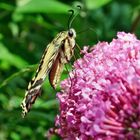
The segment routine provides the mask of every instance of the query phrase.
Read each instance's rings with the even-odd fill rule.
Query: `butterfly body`
[[[73,55],[74,51],[74,47],[76,46],[75,40],[76,36],[76,34],[75,30],[71,28],[67,31],[63,31],[58,34],[57,35],[52,41],[50,44],[48,44],[46,49],[43,55],[42,56],[41,60],[35,75],[29,84],[27,90],[25,94],[25,97],[21,105],[23,110],[23,117],[28,113],[32,105],[40,94],[41,87],[47,75],[49,76],[49,80],[52,87],[55,89],[57,85],[59,82],[61,74],[62,73],[64,64],[68,63]]]

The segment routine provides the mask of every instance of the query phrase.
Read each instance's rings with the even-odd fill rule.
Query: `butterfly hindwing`
[[[53,64],[53,65],[50,72],[49,73],[49,80],[51,85],[55,90],[56,88],[56,87],[60,80],[61,72],[62,74],[64,64],[62,63],[60,57],[60,52],[57,57],[57,58]]]

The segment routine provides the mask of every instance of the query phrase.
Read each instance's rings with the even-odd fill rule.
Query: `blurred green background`
[[[116,35],[117,31],[134,32],[140,39],[140,0],[84,0],[78,1],[70,0],[72,1],[60,0],[0,0],[0,109],[1,107],[0,116],[0,140],[45,140],[45,135],[48,129],[54,126],[54,121],[55,117],[58,112],[58,104],[56,98],[56,94],[59,90],[59,87],[56,92],[50,87],[48,80],[44,83],[42,90],[42,95],[33,106],[33,107],[29,114],[23,119],[21,116],[21,109],[20,104],[24,96],[28,83],[36,70],[36,65],[40,60],[42,54],[47,44],[54,38],[56,34],[63,30],[67,30],[69,16],[68,9],[76,9],[76,5],[81,5],[82,9],[80,13],[73,22],[72,27],[76,30],[77,34],[76,42],[78,43],[81,48],[85,45],[91,46],[95,44],[99,41],[111,41]],[[62,79],[68,77],[68,73],[65,69],[62,76]],[[52,136],[52,140],[59,139]],[[77,51],[74,55],[78,56]]]

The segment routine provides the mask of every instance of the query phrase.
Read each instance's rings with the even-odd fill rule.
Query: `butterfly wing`
[[[68,38],[70,37],[66,38],[60,49],[59,53],[54,63],[53,64],[51,69],[49,73],[49,80],[51,85],[55,90],[56,88],[56,87],[60,80],[61,74],[63,70],[64,64],[68,63],[71,58],[73,55],[75,44],[75,40],[72,38]]]
[[[25,116],[27,112],[29,112],[30,109],[32,105],[35,101],[37,97],[38,97],[40,93],[40,89],[42,85],[53,64],[53,63],[55,60],[58,54],[59,48],[59,46],[54,46],[57,44],[50,43],[46,49],[43,55],[37,70],[36,74],[29,84],[28,87],[27,91],[26,92],[25,97],[21,105],[23,110],[23,116]]]
[[[60,54],[61,53],[59,53],[54,63],[53,64],[53,65],[49,73],[49,80],[51,85],[55,90],[56,88],[56,87],[60,80],[61,72],[62,74],[64,64],[62,63],[60,57],[61,57]]]
[[[68,31],[64,31],[59,33],[48,46],[43,55],[38,68],[35,76],[31,81],[28,86],[28,88],[26,92],[25,97],[21,105],[23,110],[23,117],[28,113],[32,105],[35,101],[37,97],[38,97],[40,93],[40,89],[47,75],[49,74],[50,83],[55,89],[60,79],[61,74],[63,70],[63,65],[69,61],[73,54],[73,50],[75,46],[75,40],[76,34],[74,30],[75,29],[71,29],[74,35],[72,36],[67,35],[69,34]]]

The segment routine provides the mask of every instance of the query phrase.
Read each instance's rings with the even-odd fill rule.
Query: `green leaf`
[[[20,6],[17,7],[16,12],[27,13],[39,13],[37,12],[44,13],[66,13],[71,7],[61,2],[54,0],[30,0],[29,2],[24,5]]]
[[[13,140],[20,140],[20,135],[16,134],[18,133],[13,132],[12,131],[10,135]]]
[[[47,109],[58,108],[58,101],[55,99],[47,101],[44,103],[45,102],[41,100],[37,100],[39,101],[35,103],[37,104],[34,104],[34,108],[38,108]]]
[[[0,8],[5,10],[10,11],[14,10],[14,6],[11,5],[6,3],[1,2],[0,4]]]
[[[9,24],[9,28],[10,28],[12,33],[14,37],[17,37],[18,36],[19,30],[18,25],[13,22],[12,22],[10,23]]]
[[[50,113],[52,112],[48,113],[48,111],[44,112],[37,110],[31,110],[30,113],[26,114],[28,115],[26,118],[32,121],[33,119],[34,122],[40,120],[44,121],[42,120],[44,120],[53,122],[54,120],[55,115],[53,114]]]
[[[0,88],[4,86],[10,82],[10,81],[16,77],[21,75],[27,72],[35,70],[35,68],[38,66],[36,65],[37,66],[33,65],[31,66],[30,66],[21,70],[22,71],[19,71],[13,74],[2,82],[0,85]]]
[[[22,58],[17,55],[11,53],[6,47],[6,46],[3,45],[5,44],[0,43],[0,60],[2,60],[4,64],[5,61],[7,65],[12,65],[20,69],[26,66],[27,64],[28,66],[28,63],[22,59]]]
[[[105,5],[111,1],[113,0],[93,0],[95,1],[91,0],[87,0],[85,2],[88,10],[89,9],[90,10],[99,8]]]

